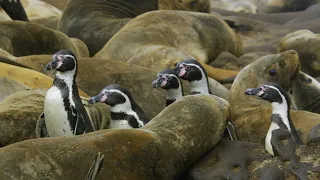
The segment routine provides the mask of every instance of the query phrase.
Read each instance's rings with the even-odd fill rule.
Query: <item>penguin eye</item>
[[[276,69],[272,69],[269,71],[269,75],[273,77],[277,75],[277,70]]]

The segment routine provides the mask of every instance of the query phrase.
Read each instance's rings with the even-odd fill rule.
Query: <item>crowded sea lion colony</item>
[[[23,179],[29,180],[56,179],[70,180],[74,179],[97,180],[214,180],[219,179],[242,180],[315,180],[320,178],[320,51],[320,0],[103,0],[0,0],[0,180]]]

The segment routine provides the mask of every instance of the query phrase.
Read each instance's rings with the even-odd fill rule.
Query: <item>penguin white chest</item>
[[[276,123],[271,121],[271,124],[269,128],[268,132],[266,136],[265,143],[265,148],[270,154],[274,156],[274,154],[271,142],[272,138],[272,131],[280,128]]]
[[[61,92],[58,87],[54,86],[52,86],[47,92],[45,97],[44,108],[45,122],[49,136],[49,137],[64,136],[73,136],[73,132],[71,130],[70,124],[68,120],[68,115],[66,110],[65,109],[63,100]]]
[[[112,129],[132,129],[132,128],[127,120],[112,120],[111,119],[109,128]]]

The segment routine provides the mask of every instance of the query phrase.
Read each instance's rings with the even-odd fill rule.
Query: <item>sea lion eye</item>
[[[312,83],[312,79],[308,78],[307,77],[306,82],[307,84],[311,84]]]
[[[277,75],[277,70],[276,69],[272,69],[269,71],[269,75],[273,77]]]

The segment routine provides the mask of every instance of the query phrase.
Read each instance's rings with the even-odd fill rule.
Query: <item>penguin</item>
[[[113,129],[117,129],[122,128],[120,129],[140,128],[149,122],[149,119],[145,116],[144,112],[140,107],[133,99],[131,93],[126,89],[122,87],[118,84],[111,84],[104,88],[98,95],[94,96],[89,99],[88,103],[91,104],[98,102],[107,103],[111,108],[111,119],[109,128]]]
[[[193,59],[188,59],[190,60],[184,60],[178,63],[174,69],[180,78],[189,82],[190,86],[190,91],[192,95],[197,94],[208,94],[212,95],[212,93],[209,87],[208,77],[205,69],[204,68],[197,60]],[[227,130],[231,140],[237,140],[236,130],[235,127],[231,121],[227,121]]]
[[[29,21],[28,17],[20,1],[21,0],[0,0],[0,5],[3,9],[8,15],[12,20],[18,20],[25,21]]]
[[[270,102],[272,106],[271,123],[265,139],[265,149],[273,156],[277,155],[275,149],[275,139],[273,136],[276,131],[281,129],[288,130],[291,134],[292,138],[297,145],[301,145],[303,144],[291,120],[290,115],[290,101],[287,93],[278,83],[269,82],[257,88],[250,88],[246,90],[244,94],[257,96],[261,98]]]
[[[190,60],[185,60],[178,63],[174,69],[178,75],[181,79],[189,81],[191,94],[212,94],[209,87],[208,77],[206,72],[202,65],[197,61],[194,59],[188,59]]]
[[[155,88],[161,87],[161,88],[166,90],[166,106],[168,106],[174,102],[180,99],[184,96],[183,90],[183,86],[181,82],[181,79],[179,78],[177,73],[173,70],[169,69],[165,69],[157,74],[157,79],[152,82],[152,86]]]
[[[80,98],[77,85],[75,81],[77,74],[78,68],[77,59],[75,55],[72,51],[65,49],[59,51],[53,55],[53,60],[46,65],[46,70],[50,70],[54,69],[57,70],[56,76],[55,76],[52,87],[48,90],[45,96],[44,107],[44,115],[45,123],[47,131],[49,137],[62,136],[72,136],[86,133],[91,132],[95,130],[94,126],[90,119]]]

